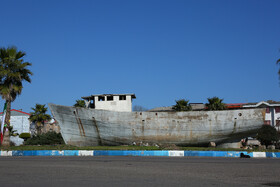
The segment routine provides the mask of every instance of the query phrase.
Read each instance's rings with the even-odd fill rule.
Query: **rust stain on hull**
[[[79,128],[80,134],[81,136],[85,136],[85,131],[82,123],[80,118],[78,116],[78,110],[77,110],[73,112],[76,118],[77,123]]]
[[[97,127],[97,123],[94,117],[92,117],[94,126],[95,127],[98,139],[98,145],[103,145],[99,130],[98,125]]]

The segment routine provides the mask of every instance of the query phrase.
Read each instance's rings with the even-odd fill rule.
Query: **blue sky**
[[[137,98],[133,103],[148,108],[173,105],[177,99],[187,99],[191,102],[206,102],[208,97],[218,96],[228,103],[252,102],[272,99],[279,101],[280,92],[276,61],[280,56],[280,17],[279,13],[280,1],[240,0],[193,0],[107,0],[101,1],[87,0],[79,1],[68,0],[62,1],[0,0],[1,9],[0,14],[0,47],[6,47],[14,45],[27,53],[25,60],[33,64],[31,69],[34,74],[31,84],[24,84],[23,92],[11,106],[29,113],[36,103],[42,104],[53,103],[65,105],[72,105],[82,96],[107,93],[135,93]],[[2,109],[5,101],[1,100],[0,106]]]

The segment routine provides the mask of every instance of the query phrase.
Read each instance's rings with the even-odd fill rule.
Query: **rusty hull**
[[[249,109],[235,110],[213,111],[200,111],[178,112],[120,112],[72,107],[52,104],[48,104],[54,117],[60,125],[62,135],[66,143],[70,145],[81,146],[113,145],[132,144],[133,142],[165,144],[188,145],[198,145],[207,144],[210,142],[222,143],[227,142],[238,141],[242,138],[254,135],[264,122],[264,118],[263,113],[266,109]]]

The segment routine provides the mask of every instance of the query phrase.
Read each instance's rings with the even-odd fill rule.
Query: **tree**
[[[280,64],[280,60],[279,58],[276,62],[276,64]],[[280,77],[280,70],[279,68],[278,74]]]
[[[145,111],[149,110],[144,107],[139,105],[135,105],[133,108],[133,111],[139,111],[137,112]]]
[[[223,103],[223,99],[221,99],[217,97],[211,97],[213,98],[208,98],[208,103],[206,103],[207,110],[224,110],[226,109],[226,105]]]
[[[258,131],[257,135],[257,139],[261,142],[262,145],[266,145],[266,146],[270,145],[273,141],[278,141],[279,139],[279,135],[276,129],[273,127],[269,125],[262,125],[262,126]]]
[[[83,100],[76,100],[76,103],[72,106],[77,107],[86,107],[85,101]]]
[[[176,102],[176,105],[175,105],[171,108],[177,111],[188,111],[192,110],[192,109],[191,105],[187,102],[189,102],[189,100],[182,99],[174,101]]]
[[[0,94],[4,100],[5,100],[7,105],[6,112],[5,124],[7,129],[6,131],[9,130],[10,122],[10,117],[11,103],[15,100],[17,96],[21,94],[23,87],[23,81],[27,81],[27,82],[31,83],[30,75],[34,74],[28,69],[32,64],[28,62],[24,62],[23,58],[26,54],[25,52],[19,51],[18,51],[16,47],[9,47],[7,48],[0,48]]]
[[[47,109],[48,108],[44,106],[46,105],[36,104],[35,108],[31,108],[34,112],[29,113],[31,114],[29,118],[30,121],[36,124],[37,133],[40,134],[41,134],[41,130],[44,126],[45,121],[47,121],[51,120],[51,116],[47,114],[46,115]]]

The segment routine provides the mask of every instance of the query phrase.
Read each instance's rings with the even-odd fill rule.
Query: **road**
[[[108,156],[92,157],[42,157],[0,157],[0,186],[83,186],[262,186],[280,186],[280,159],[263,159],[219,158],[167,157],[112,157]]]

